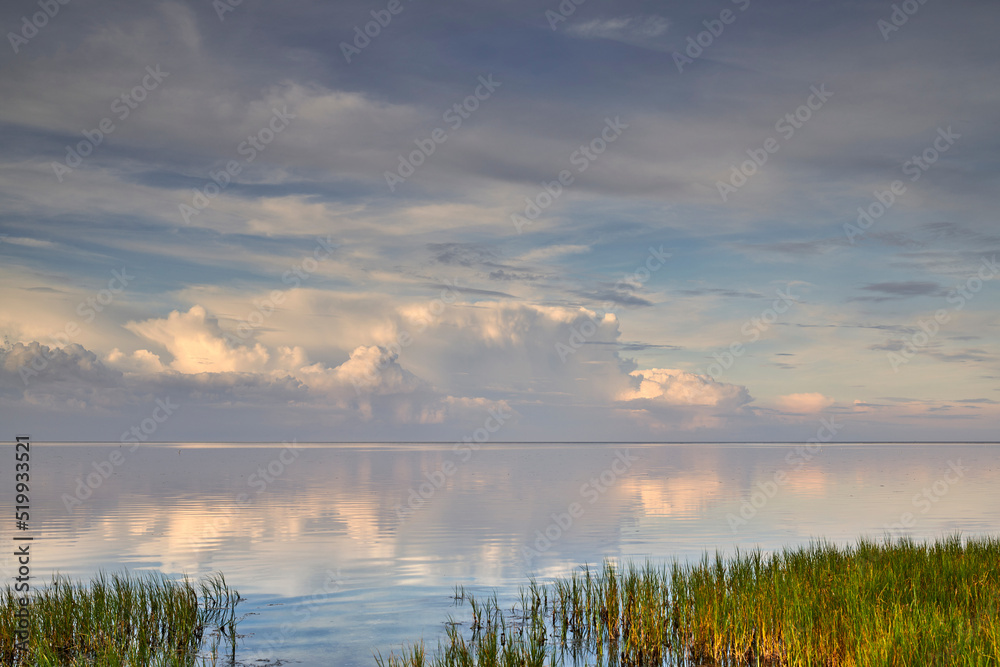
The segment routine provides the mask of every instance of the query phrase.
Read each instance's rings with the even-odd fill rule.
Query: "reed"
[[[28,643],[22,643],[17,637],[20,594],[8,586],[0,599],[0,664],[20,667],[29,665],[125,667],[187,667],[216,664],[220,640],[225,640],[234,659],[236,642],[237,606],[241,599],[237,591],[229,587],[221,573],[215,574],[202,581],[197,589],[188,580],[174,581],[159,573],[132,575],[125,573],[107,574],[101,571],[87,586],[56,575],[47,587],[32,591],[27,607]],[[209,637],[215,638],[211,651],[206,654],[201,649]]]
[[[907,665],[1000,665],[1000,539],[968,539],[952,536],[929,544],[908,540],[862,541],[842,550],[824,541],[767,555],[759,551],[737,552],[733,557],[706,554],[695,563],[641,564],[605,562],[599,570],[586,567],[542,587],[532,580],[528,589],[521,589],[520,606],[507,616],[501,613],[494,598],[485,604],[475,601],[468,638],[453,624],[436,654],[415,660],[412,652],[377,662],[382,667],[462,667],[592,665],[631,667],[717,665],[723,667],[855,667],[885,667]]]

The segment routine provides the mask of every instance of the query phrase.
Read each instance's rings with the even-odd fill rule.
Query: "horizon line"
[[[561,441],[537,440],[535,441],[490,441],[476,444],[480,445],[521,444],[579,444],[583,445],[598,444],[617,445],[632,444],[636,445],[719,444],[748,444],[752,445],[767,444],[783,445],[788,444],[818,444],[799,440],[777,440],[755,441],[742,440],[722,441],[611,441],[604,440],[584,441]],[[121,445],[214,444],[288,444],[271,440],[257,441],[233,440],[182,440],[148,441],[140,443],[98,440],[31,440],[35,442],[53,444],[114,444]],[[963,444],[977,445],[986,444],[1000,444],[1000,441],[948,440],[859,440],[855,441],[834,441],[818,443],[822,446],[830,445],[885,444],[940,444],[944,445]],[[455,441],[428,441],[406,440],[380,441],[351,441],[304,441],[296,444],[319,444],[328,445],[351,444],[363,445],[374,444],[474,444],[473,442]],[[5,441],[6,444],[15,444],[15,441]]]

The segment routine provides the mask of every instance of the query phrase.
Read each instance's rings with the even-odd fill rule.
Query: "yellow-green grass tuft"
[[[973,666],[1000,665],[1000,539],[964,539],[954,536],[924,545],[910,540],[862,541],[843,550],[824,542],[766,555],[757,550],[728,557],[705,555],[696,563],[602,565],[597,571],[586,567],[543,588],[533,581],[521,594],[521,607],[503,615],[494,599],[482,604],[466,591],[474,616],[467,638],[452,624],[446,640],[431,658],[413,648],[377,662],[385,667],[444,667],[545,666],[561,664],[644,666],[662,665],[811,667]]]
[[[189,580],[174,581],[159,573],[139,575],[124,573],[106,574],[101,572],[87,586],[56,575],[47,587],[29,592],[25,617],[20,600],[23,594],[7,586],[0,599],[0,665],[20,666],[183,667],[216,663],[220,639],[225,639],[235,652],[236,607],[240,601],[239,593],[227,585],[221,573],[209,576],[196,588]],[[24,629],[21,619],[26,617],[28,640],[25,644],[17,632]],[[204,644],[214,638],[212,649],[207,653],[202,651]]]

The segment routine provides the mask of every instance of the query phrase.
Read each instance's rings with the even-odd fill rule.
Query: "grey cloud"
[[[607,290],[585,291],[574,291],[574,293],[580,296],[595,302],[611,302],[622,306],[643,307],[649,307],[655,305],[653,301],[619,290]]]
[[[460,293],[479,296],[495,297],[516,299],[517,297],[508,293],[504,292],[451,285],[437,284],[427,285],[436,290],[452,290]]]
[[[937,350],[928,350],[929,354],[940,361],[952,363],[982,362],[986,362],[996,359],[995,355],[986,350],[975,348],[967,348],[959,352],[953,353],[948,353]]]
[[[665,350],[681,350],[686,349],[682,346],[663,344],[658,344],[638,342],[622,342],[618,344],[621,350],[627,352],[642,351],[654,349]],[[606,343],[610,345],[614,343]]]
[[[898,340],[892,340],[884,343],[869,345],[867,349],[874,351],[878,351],[897,352],[901,350],[905,347],[905,342],[897,339]]]
[[[503,281],[516,281],[535,282],[546,277],[540,274],[520,273],[499,269],[489,273],[489,278],[492,280]]]
[[[479,245],[468,243],[431,243],[426,246],[431,253],[433,261],[447,265],[454,265],[466,267],[487,266],[487,267],[496,266],[498,257],[495,252]]]
[[[906,282],[889,282],[870,284],[861,288],[865,290],[899,296],[933,295],[936,296],[941,294],[942,290],[940,285],[932,282],[910,281]]]
[[[16,343],[9,348],[0,349],[2,360],[0,367],[9,383],[26,387],[43,382],[77,382],[99,386],[113,386],[120,381],[122,374],[106,367],[94,353],[75,343],[69,344],[63,348],[51,347],[35,341],[28,344]]]
[[[694,289],[685,289],[675,291],[679,294],[690,296],[696,296],[713,295],[734,298],[742,298],[755,299],[766,298],[757,292],[744,291],[721,288],[696,288]]]
[[[778,321],[774,323],[774,326],[792,326],[798,328],[837,328],[860,329],[868,329],[898,333],[906,333],[913,330],[912,328],[902,325],[872,324],[822,324],[800,323],[787,323]]]
[[[939,283],[926,281],[903,281],[899,282],[888,282],[869,284],[859,289],[876,293],[881,296],[870,296],[852,297],[849,301],[864,301],[881,302],[891,300],[904,299],[919,296],[943,296],[948,293]]]
[[[799,241],[783,241],[768,243],[740,243],[732,244],[732,248],[749,253],[767,252],[784,255],[801,256],[813,256],[826,255],[839,248],[846,247],[850,245],[846,238],[835,237],[823,239]]]

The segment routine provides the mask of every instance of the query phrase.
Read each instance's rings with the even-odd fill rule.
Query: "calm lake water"
[[[530,574],[543,581],[604,560],[693,559],[707,550],[776,549],[821,537],[840,544],[890,533],[924,539],[959,532],[969,536],[1000,533],[1000,444],[825,445],[810,452],[801,445],[718,444],[712,445],[490,444],[476,450],[445,445],[267,445],[165,444],[131,449],[115,445],[32,444],[32,565],[36,587],[56,572],[85,579],[101,569],[155,570],[198,577],[218,569],[245,598],[241,661],[277,658],[302,666],[372,666],[374,650],[385,653],[420,637],[435,647],[449,617],[466,621],[469,612],[451,599],[456,584],[512,602]],[[13,500],[13,445],[2,451],[0,498]],[[0,523],[0,537],[10,543],[12,520]],[[5,578],[14,571],[10,555],[0,558]]]

